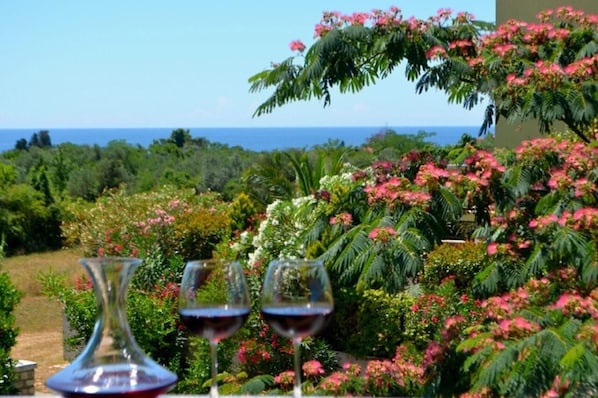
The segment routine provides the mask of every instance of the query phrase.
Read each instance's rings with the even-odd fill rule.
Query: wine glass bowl
[[[323,263],[318,260],[306,260],[285,259],[272,261],[269,265],[264,281],[261,297],[261,313],[265,321],[278,333],[292,340],[294,347],[294,360],[295,374],[294,397],[301,397],[300,364],[300,347],[302,339],[318,334],[325,326],[332,313],[334,307],[332,290],[329,278]]]
[[[210,343],[212,367],[212,384],[210,388],[210,395],[214,398],[218,396],[217,381],[217,345],[219,341],[230,337],[240,329],[248,318],[250,311],[250,304],[248,288],[241,264],[235,261],[217,260],[195,260],[187,263],[184,270],[179,295],[179,310],[180,320],[190,334],[208,339]]]

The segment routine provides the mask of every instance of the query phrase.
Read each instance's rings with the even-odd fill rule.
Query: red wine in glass
[[[286,259],[272,260],[268,266],[261,293],[261,313],[265,321],[278,333],[292,340],[294,349],[294,366],[295,380],[293,390],[293,398],[301,398],[301,369],[300,346],[303,339],[316,334],[322,330],[331,314],[334,306],[332,290],[329,278],[323,263],[317,260]]]
[[[213,307],[208,307],[204,308],[184,308],[179,311],[181,321],[186,327],[190,333],[214,341],[218,341],[230,337],[240,329],[246,321],[249,315],[249,308],[245,307],[239,308]]]
[[[186,326],[190,334],[208,339],[210,346],[210,353],[212,365],[211,370],[212,381],[210,389],[210,397],[218,398],[217,374],[218,370],[217,355],[217,346],[220,341],[230,337],[241,328],[247,319],[250,311],[249,292],[241,264],[235,261],[209,259],[192,261],[187,263],[184,270],[179,293],[179,313],[181,322]]]
[[[264,306],[261,310],[262,315],[268,324],[278,333],[288,338],[303,338],[315,335],[324,328],[333,310],[333,305],[320,304],[318,305],[307,305],[299,307],[293,306]]]

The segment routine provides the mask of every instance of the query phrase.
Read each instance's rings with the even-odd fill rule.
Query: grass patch
[[[0,264],[1,269],[7,272],[16,288],[21,292],[22,298],[15,311],[16,325],[20,328],[20,333],[37,332],[48,330],[61,331],[61,308],[58,302],[43,295],[41,283],[39,279],[40,273],[52,271],[56,273],[64,274],[75,282],[76,277],[84,273],[84,270],[78,261],[81,256],[78,250],[61,250],[56,252],[39,253],[5,258]]]

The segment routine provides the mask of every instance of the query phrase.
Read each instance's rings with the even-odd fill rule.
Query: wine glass
[[[328,275],[322,262],[318,260],[305,260],[284,259],[272,261],[269,265],[265,278],[261,298],[261,314],[269,325],[278,333],[292,340],[294,348],[294,357],[295,379],[293,393],[295,398],[301,397],[301,370],[300,347],[303,338],[314,335],[322,330],[331,314],[334,306],[332,290]]]
[[[250,312],[250,302],[247,284],[241,265],[237,261],[217,260],[198,260],[188,262],[185,266],[179,296],[179,310],[180,320],[191,334],[208,339],[210,344],[212,383],[210,389],[210,396],[214,398],[218,397],[218,390],[217,375],[218,371],[217,352],[217,346],[220,341],[231,336],[239,330],[247,319]]]

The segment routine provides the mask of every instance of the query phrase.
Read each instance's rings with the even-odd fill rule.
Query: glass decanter
[[[104,397],[119,395],[125,395],[136,398],[153,398],[170,390],[176,384],[177,376],[148,357],[137,344],[129,328],[126,309],[126,297],[128,286],[132,276],[142,260],[134,258],[98,257],[96,258],[84,258],[79,261],[88,273],[93,283],[97,307],[97,318],[93,332],[84,350],[71,364],[46,380],[47,387],[58,392],[65,397],[74,398],[93,395]]]

